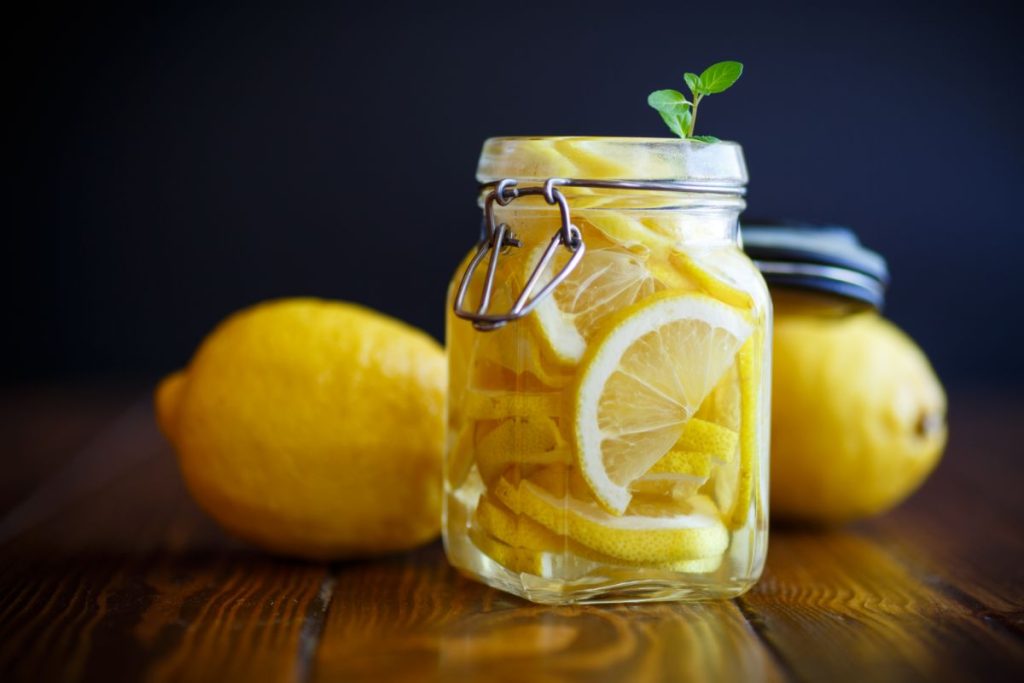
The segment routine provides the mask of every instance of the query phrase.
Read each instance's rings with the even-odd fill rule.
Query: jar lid
[[[828,293],[867,304],[880,310],[884,303],[885,290],[889,282],[889,272],[885,259],[879,254],[863,247],[852,230],[841,226],[759,224],[742,225],[741,231],[744,250],[756,264],[769,285]]]

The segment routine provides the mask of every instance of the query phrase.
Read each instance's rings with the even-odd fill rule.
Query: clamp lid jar
[[[450,376],[444,538],[449,560],[462,571],[493,586],[539,602],[591,602],[728,597],[744,592],[761,574],[767,539],[767,426],[771,308],[763,278],[737,246],[737,227],[747,176],[740,147],[735,144],[635,138],[492,138],[485,143],[478,170],[485,227],[483,238],[458,267],[450,286],[447,331]]]

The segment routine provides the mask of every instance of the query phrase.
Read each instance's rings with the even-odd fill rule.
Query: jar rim
[[[707,142],[677,138],[598,136],[500,136],[489,138],[484,142],[475,178],[482,184],[491,183],[507,178],[528,182],[540,182],[553,177],[582,179],[705,183],[717,186],[744,187],[749,179],[741,145],[730,141]]]

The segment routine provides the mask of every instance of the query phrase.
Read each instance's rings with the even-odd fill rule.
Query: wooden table
[[[469,581],[448,567],[438,544],[382,560],[314,564],[268,557],[225,536],[190,502],[180,481],[172,453],[155,429],[147,396],[138,391],[51,388],[4,390],[0,396],[5,472],[0,481],[0,680],[203,681],[456,681],[866,680],[1024,680],[1024,463],[1024,400],[1006,395],[953,400],[951,446],[939,470],[910,502],[887,516],[840,531],[773,530],[766,575],[753,591],[734,602],[551,608],[536,606]]]

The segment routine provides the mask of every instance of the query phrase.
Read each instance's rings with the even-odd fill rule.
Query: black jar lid
[[[885,260],[881,255],[862,246],[852,230],[839,226],[823,226],[758,223],[741,226],[742,240],[745,252],[754,260],[769,285],[828,293],[869,305],[880,310],[884,303],[885,290],[889,281],[889,271]]]

